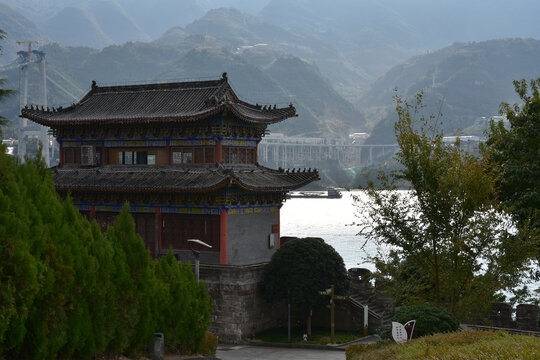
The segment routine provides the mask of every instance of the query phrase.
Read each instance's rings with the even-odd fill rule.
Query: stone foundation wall
[[[519,304],[516,308],[516,324],[518,329],[535,331],[539,330],[537,327],[537,321],[540,310],[540,308],[538,305],[528,304]]]
[[[512,320],[512,307],[510,303],[501,302],[491,303],[491,308],[489,313],[488,318],[491,324],[491,326],[503,328],[514,328],[515,324]]]
[[[267,303],[262,297],[260,290],[260,284],[265,263],[261,264],[240,266],[230,265],[220,265],[200,264],[200,278],[207,284],[209,293],[213,299],[214,314],[212,316],[212,324],[209,331],[217,335],[221,343],[238,343],[244,339],[263,330],[274,327],[285,326],[287,319],[287,309],[285,303]]]
[[[534,331],[539,331],[538,322],[538,317],[540,312],[540,308],[538,305],[530,304],[519,304],[516,308],[516,320],[512,320],[512,307],[511,303],[497,302],[491,304],[491,309],[489,315],[489,319],[491,326],[502,328],[505,328]]]

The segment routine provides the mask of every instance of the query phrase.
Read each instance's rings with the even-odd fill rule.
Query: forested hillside
[[[533,78],[540,73],[540,41],[531,39],[505,39],[473,43],[458,43],[434,52],[412,58],[394,67],[382,77],[376,81],[361,100],[358,107],[363,109],[370,121],[377,123],[370,141],[376,143],[393,141],[393,127],[396,117],[392,99],[395,87],[402,97],[409,98],[421,90],[425,92],[424,101],[426,113],[438,114],[441,110],[445,133],[449,135],[455,131],[467,129],[466,133],[482,136],[483,129],[469,129],[479,117],[498,115],[500,102],[512,103],[518,100],[512,83],[514,79]]]
[[[292,101],[298,109],[299,117],[272,128],[290,134],[345,134],[350,131],[373,132],[372,143],[393,141],[392,125],[395,120],[392,104],[393,89],[397,87],[400,94],[407,97],[423,88],[429,112],[443,111],[446,133],[469,128],[477,117],[496,115],[500,101],[514,101],[511,80],[536,77],[538,73],[538,41],[509,38],[540,37],[540,28],[532,15],[540,10],[540,3],[530,0],[517,0],[509,6],[502,0],[457,1],[339,0],[330,3],[323,0],[191,0],[187,1],[157,0],[151,3],[138,0],[106,0],[89,2],[80,0],[4,0],[7,5],[0,4],[0,18],[9,38],[4,44],[6,52],[0,59],[0,76],[8,77],[9,88],[18,89],[17,65],[13,63],[16,51],[25,49],[14,42],[21,39],[65,41],[42,48],[47,52],[50,105],[76,102],[88,88],[92,79],[102,84],[176,80],[217,77],[226,71],[239,95],[250,102],[287,104]],[[3,106],[1,114],[16,120],[19,106],[14,98]],[[96,49],[79,47],[84,44]],[[504,37],[508,40],[488,40]]]
[[[339,123],[340,131],[361,131],[364,127],[363,115],[336,92],[313,64],[270,47],[264,49],[264,62],[259,61],[258,48],[248,49],[242,52],[234,52],[228,49],[236,48],[235,40],[222,40],[208,36],[194,35],[173,44],[158,41],[151,43],[128,43],[121,46],[109,46],[100,51],[87,48],[50,45],[43,48],[47,55],[48,96],[50,105],[67,105],[79,100],[88,89],[92,80],[102,85],[118,83],[178,81],[205,78],[219,78],[224,71],[228,73],[231,84],[240,97],[251,103],[287,105],[292,102],[297,108],[299,117],[276,125],[272,131],[284,131],[291,135],[308,133],[323,134],[336,133],[335,123]],[[7,100],[0,113],[9,119],[16,119],[18,114],[18,98],[14,97]],[[16,89],[18,85],[18,67],[13,67],[0,75],[7,78],[7,87]],[[30,102],[37,97],[37,86],[32,86],[29,95]],[[32,78],[35,84],[38,78],[35,73]]]

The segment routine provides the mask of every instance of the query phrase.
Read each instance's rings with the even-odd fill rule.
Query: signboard
[[[195,146],[206,145],[211,146],[216,145],[216,141],[213,139],[181,139],[179,140],[170,140],[170,146]]]
[[[223,139],[222,141],[222,145],[225,146],[232,146],[251,147],[255,147],[257,144],[257,142],[253,140],[249,140],[231,139]]]
[[[162,147],[166,146],[166,140],[108,140],[104,142],[104,146],[107,147]]]
[[[412,320],[403,325],[397,322],[392,322],[392,336],[396,343],[401,344],[405,343],[411,339],[415,324],[416,320]]]

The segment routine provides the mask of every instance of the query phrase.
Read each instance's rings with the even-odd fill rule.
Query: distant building
[[[477,127],[481,127],[488,128],[490,121],[492,120],[496,122],[503,121],[504,126],[508,129],[510,128],[510,125],[508,120],[506,116],[504,115],[502,116],[495,116],[487,117],[485,116],[477,118],[474,122],[474,126]]]
[[[355,133],[349,134],[349,138],[352,142],[352,144],[362,145],[370,136],[370,134],[365,132],[361,132],[359,133]]]
[[[479,145],[482,140],[480,137],[471,135],[460,135],[458,136],[443,136],[443,142],[448,145],[451,146],[458,144],[460,148],[472,154],[479,154]]]

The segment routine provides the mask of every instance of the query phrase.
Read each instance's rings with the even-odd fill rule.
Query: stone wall
[[[491,308],[489,313],[488,318],[492,326],[502,328],[515,328],[515,322],[512,321],[512,307],[510,303],[500,302],[496,302],[491,304]]]
[[[232,265],[220,265],[200,264],[200,279],[206,282],[209,294],[212,296],[214,312],[210,332],[217,335],[221,343],[238,343],[244,339],[266,329],[286,325],[287,315],[287,308],[285,303],[269,303],[264,300],[260,292],[260,284],[265,263],[253,265],[238,266]]]
[[[523,330],[538,331],[537,325],[538,317],[540,311],[540,307],[538,305],[528,304],[519,304],[516,308],[516,325],[518,329]]]
[[[519,304],[516,308],[516,319],[512,320],[512,306],[510,303],[500,302],[491,303],[491,307],[489,315],[489,319],[491,326],[502,328],[536,331],[540,331],[538,324],[538,319],[540,308],[538,305],[530,304]]]

